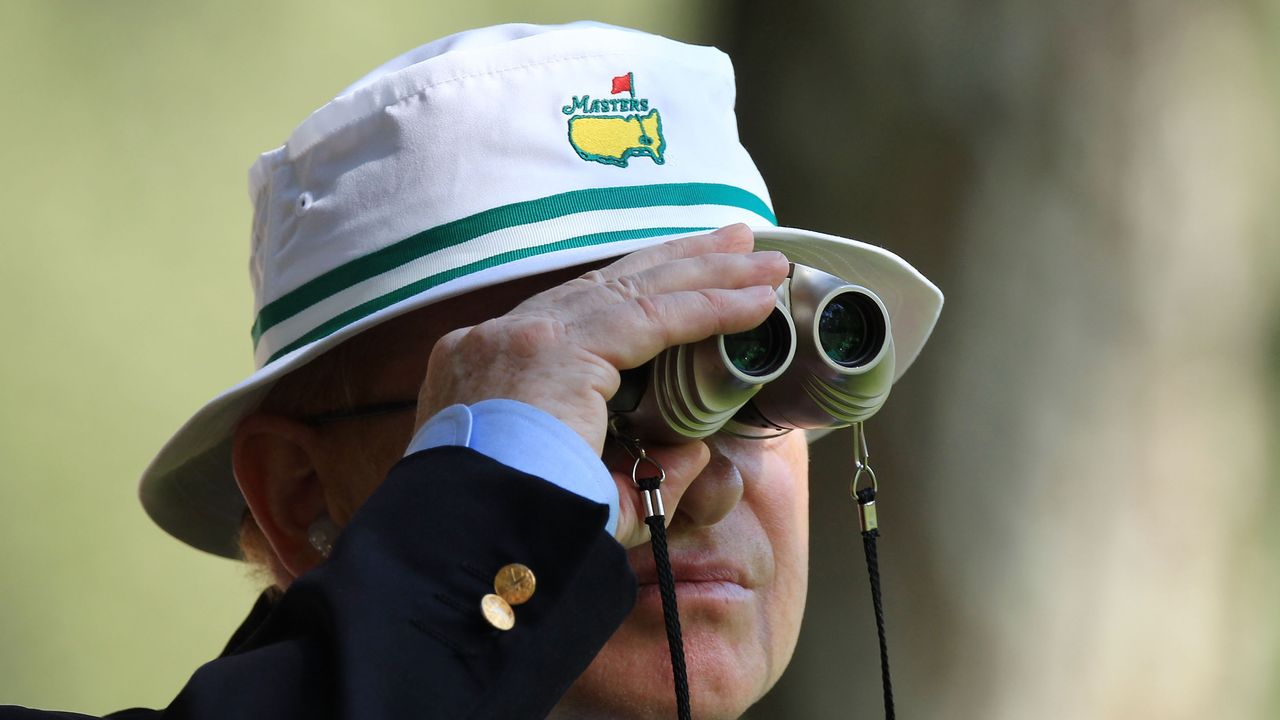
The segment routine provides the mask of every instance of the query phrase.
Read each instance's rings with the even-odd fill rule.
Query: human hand
[[[510,398],[545,410],[576,432],[598,455],[603,450],[607,432],[607,401],[619,389],[619,370],[640,366],[664,348],[697,341],[718,334],[744,331],[763,322],[776,304],[775,289],[789,272],[786,259],[777,252],[752,253],[753,237],[745,225],[734,225],[709,234],[684,238],[633,253],[607,266],[528,298],[504,316],[445,334],[433,349],[419,397],[417,427],[452,403],[472,404],[489,398]],[[670,517],[689,482],[707,461],[707,449],[699,442],[655,453],[669,473],[663,491]],[[638,544],[646,538],[636,496],[628,477],[614,471],[623,505],[616,537],[627,546]]]

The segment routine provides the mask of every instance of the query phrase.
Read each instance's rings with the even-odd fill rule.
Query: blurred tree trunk
[[[734,55],[739,77],[738,111],[744,139],[769,179],[781,222],[883,243],[940,284],[949,299],[934,339],[868,431],[881,482],[882,567],[899,708],[909,718],[1273,718],[1280,590],[1275,557],[1276,399],[1278,204],[1276,6],[1245,1],[1023,3],[932,0],[837,2],[747,0],[724,4],[721,45]],[[814,475],[812,581],[805,629],[791,670],[752,718],[871,718],[882,716],[874,630],[854,514],[841,473]],[[848,436],[840,433],[815,447],[815,467],[848,467]]]

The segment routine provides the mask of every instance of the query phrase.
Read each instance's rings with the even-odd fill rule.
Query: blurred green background
[[[595,2],[591,17],[729,49],[738,67],[743,138],[769,179],[781,221],[881,243],[906,256],[949,294],[933,343],[869,431],[884,482],[882,558],[900,709],[910,717],[1117,718],[1275,717],[1280,622],[1277,526],[1280,233],[1280,8],[1274,0],[974,4],[960,0],[628,3]],[[391,56],[448,32],[504,21],[557,22],[582,18],[581,3],[245,2],[6,0],[0,4],[0,219],[0,549],[0,702],[87,712],[166,704],[195,667],[217,653],[258,592],[242,566],[187,549],[151,525],[135,502],[134,482],[156,449],[200,404],[250,372],[247,166],[335,92]],[[841,499],[848,439],[838,434],[818,447],[814,485],[813,589],[794,668],[752,718],[878,716],[876,649],[851,510]],[[789,119],[802,111],[814,131],[795,135]]]
[[[161,443],[204,402],[251,372],[247,170],[257,154],[279,145],[308,113],[380,62],[431,39],[469,27],[519,19],[555,23],[580,18],[579,3],[543,3],[535,11],[513,3],[186,2],[5,0],[0,6],[0,159],[0,206],[5,222],[0,251],[0,479],[0,547],[5,558],[0,583],[0,702],[97,713],[130,706],[165,706],[196,666],[216,655],[256,598],[257,588],[240,565],[202,554],[168,538],[147,520],[135,498],[135,481]],[[697,32],[702,16],[693,5],[663,1],[643,4],[616,2],[599,6],[598,18],[674,34]]]

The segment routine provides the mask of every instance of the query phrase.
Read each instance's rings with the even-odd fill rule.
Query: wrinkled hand
[[[619,370],[640,366],[665,348],[696,341],[718,334],[745,331],[763,322],[775,305],[775,289],[789,272],[786,259],[778,252],[752,253],[753,237],[746,225],[734,225],[706,235],[688,237],[635,252],[607,266],[533,296],[503,316],[446,334],[434,347],[419,397],[417,428],[442,409],[455,403],[472,404],[490,398],[511,398],[545,410],[577,432],[598,454],[603,451],[607,434],[607,402],[620,386]],[[660,455],[669,472],[663,491],[669,518],[694,473],[680,472],[673,465],[705,464],[708,452],[702,443],[692,443]],[[646,540],[637,494],[626,476],[613,472],[623,503],[616,537],[629,547]]]

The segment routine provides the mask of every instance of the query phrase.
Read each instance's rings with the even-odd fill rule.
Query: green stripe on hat
[[[335,268],[309,281],[264,306],[258,314],[251,331],[254,348],[269,329],[333,295],[366,280],[433,253],[493,232],[583,212],[669,206],[716,205],[741,208],[757,214],[776,225],[776,217],[764,201],[748,191],[730,185],[705,183],[673,183],[578,190],[494,208],[426,230]],[[349,323],[334,318],[271,356],[269,361]],[[518,258],[518,254],[504,260],[489,259],[432,276],[452,274],[437,283]],[[341,318],[383,298],[403,292],[402,288],[342,314]],[[539,255],[543,247],[558,249],[554,244],[519,252]],[[648,230],[637,230],[635,237],[655,236]],[[434,285],[427,285],[408,293],[406,297]],[[336,327],[321,333],[321,329],[336,323]],[[563,242],[572,243],[583,238],[574,238]]]
[[[434,274],[372,299],[343,312],[309,331],[293,342],[272,354],[267,360],[267,364],[299,348],[323,338],[378,311],[451,280],[489,268],[526,258],[562,250],[665,235],[690,234],[712,230],[712,227],[657,227],[589,234],[534,247],[516,249]]]

